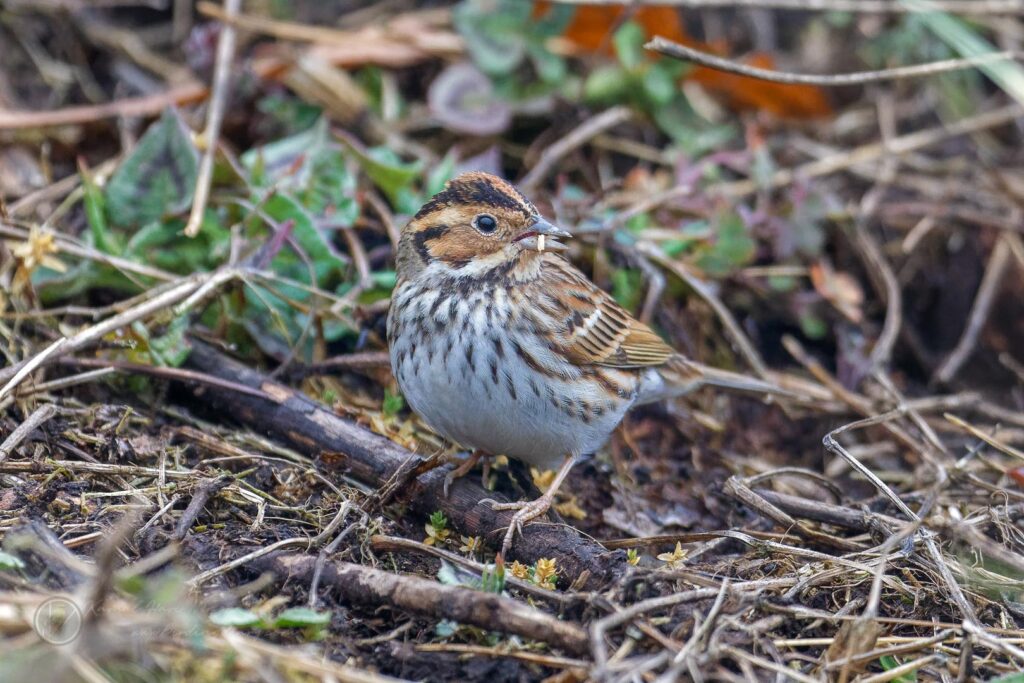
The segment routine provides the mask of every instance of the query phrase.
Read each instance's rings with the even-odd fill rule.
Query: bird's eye
[[[478,214],[473,220],[474,227],[483,234],[489,234],[494,232],[497,227],[497,220],[492,215],[486,214]]]

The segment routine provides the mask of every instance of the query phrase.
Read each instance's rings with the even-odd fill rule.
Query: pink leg
[[[480,502],[490,502],[493,510],[516,510],[510,523],[502,544],[501,555],[506,557],[510,548],[512,541],[517,530],[521,533],[523,525],[544,514],[551,508],[555,494],[573,466],[576,460],[575,456],[567,456],[551,484],[545,493],[535,500],[510,503],[499,503],[486,499]]]

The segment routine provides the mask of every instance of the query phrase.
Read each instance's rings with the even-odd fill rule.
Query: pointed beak
[[[540,217],[527,231],[512,240],[526,250],[534,250],[539,252],[547,250],[558,251],[567,249],[566,245],[556,241],[573,237],[570,233],[554,225]]]

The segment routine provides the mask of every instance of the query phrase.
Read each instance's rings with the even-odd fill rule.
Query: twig
[[[235,51],[236,29],[231,23],[225,22],[222,26],[218,42],[211,97],[208,107],[206,125],[203,136],[205,147],[199,166],[191,211],[183,233],[189,237],[195,237],[199,232],[209,196],[213,167],[222,119],[228,97],[230,73]],[[235,17],[239,11],[242,0],[224,0],[224,13],[228,19]]]
[[[211,497],[234,481],[231,476],[224,475],[215,479],[210,479],[203,482],[198,486],[193,496],[178,522],[173,533],[172,538],[179,541],[185,538],[191,526]]]
[[[650,243],[642,242],[637,245],[637,250],[669,270],[685,282],[711,306],[743,357],[758,376],[764,379],[770,379],[770,374],[766,365],[760,355],[748,339],[731,313],[705,282],[694,275],[681,263],[667,257],[661,249]]]
[[[974,300],[967,324],[957,345],[942,363],[934,375],[934,381],[945,385],[950,381],[974,350],[978,338],[991,310],[996,295],[1010,262],[1010,249],[1005,237],[1001,237],[994,247],[986,267],[984,275]]]
[[[0,445],[0,463],[4,462],[23,441],[34,431],[57,414],[59,410],[55,404],[48,403],[39,407],[22,422]]]
[[[362,58],[362,63],[371,62],[393,66],[408,66],[414,59],[420,59],[431,56],[453,57],[463,53],[462,38],[453,32],[438,31],[419,21],[402,26],[397,22],[382,28],[375,25],[356,31],[284,21],[251,14],[240,14],[229,18],[222,9],[212,2],[201,1],[196,4],[199,14],[231,24],[245,30],[291,41],[318,43],[325,47],[352,48],[371,58]],[[321,53],[331,58],[338,55],[325,50]],[[336,63],[336,59],[329,60]]]
[[[874,650],[849,657],[849,664],[863,665],[882,657],[903,654],[920,650],[933,645],[941,643],[953,637],[955,631],[951,629],[946,629],[928,638],[919,639],[915,638],[908,642]],[[832,671],[846,665],[846,659],[828,663],[824,670]]]
[[[105,264],[122,271],[152,278],[162,282],[174,281],[178,276],[168,271],[164,271],[147,265],[107,254],[99,251],[62,234],[54,234],[55,240],[60,252],[80,258],[88,259]],[[17,239],[28,239],[30,232],[26,229],[0,222],[0,236],[11,237]]]
[[[466,654],[477,656],[515,659],[548,667],[566,669],[578,669],[585,670],[589,665],[589,661],[543,654],[523,649],[509,649],[505,644],[494,647],[454,643],[425,643],[414,646],[417,652],[433,652]]]
[[[597,680],[601,680],[608,662],[608,652],[604,641],[606,633],[612,628],[632,620],[648,612],[674,606],[682,603],[715,598],[720,594],[720,588],[706,588],[680,592],[665,596],[647,599],[629,606],[594,622],[590,627],[590,634],[591,652],[595,663],[592,675]]]
[[[389,355],[387,351],[363,351],[332,357],[320,362],[303,365],[294,365],[283,374],[290,379],[303,379],[310,376],[353,370],[363,370],[386,367],[390,365]]]
[[[236,277],[238,273],[232,269],[224,269],[210,273],[203,273],[184,278],[160,294],[92,326],[87,327],[71,337],[62,337],[42,352],[29,359],[0,370],[0,382],[6,382],[0,393],[0,399],[7,395],[33,370],[64,355],[76,352],[98,341],[111,332],[158,312],[185,299],[205,285],[224,283]]]
[[[894,667],[882,673],[877,674],[859,679],[861,683],[882,683],[900,678],[907,674],[911,674],[920,668],[937,660],[944,659],[943,655],[937,654],[931,654]]]
[[[842,74],[803,74],[765,69],[744,64],[680,44],[659,36],[646,43],[644,47],[671,57],[692,62],[719,70],[761,80],[787,84],[800,84],[831,87],[857,85],[908,78],[928,76],[1000,61],[1020,59],[1024,53],[1012,51],[997,52],[966,58],[947,59],[923,64],[879,70]]]
[[[169,106],[189,104],[200,101],[207,96],[207,88],[200,83],[187,83],[156,94],[119,100],[96,105],[83,105],[48,111],[21,111],[0,109],[0,130],[31,129],[82,124],[110,118],[150,116],[160,113]]]
[[[559,160],[597,135],[613,127],[629,120],[633,115],[632,110],[628,107],[620,105],[606,110],[582,123],[576,128],[543,151],[538,161],[519,183],[524,190],[528,191],[536,187],[547,175]]]
[[[24,393],[33,394],[45,393],[65,389],[101,379],[112,374],[116,374],[117,369],[110,367],[101,367],[96,369],[41,383],[32,386]]]
[[[870,362],[873,369],[879,369],[887,366],[891,357],[892,351],[899,334],[902,323],[902,295],[897,278],[874,238],[867,232],[866,225],[860,224],[855,232],[855,239],[866,262],[877,275],[884,291],[886,307],[886,314],[881,332],[870,355]]]
[[[172,380],[216,387],[258,397],[267,397],[266,393],[258,389],[235,383],[207,374],[182,368],[167,367],[96,358],[65,358],[60,361],[62,365],[82,367],[91,367],[110,372],[121,372],[147,375],[167,380]]]
[[[45,349],[26,361],[10,366],[4,370],[0,370],[0,381],[8,381],[0,390],[0,401],[32,372],[43,364],[52,356],[62,351],[68,340],[65,336],[49,344]]]
[[[715,185],[712,190],[724,196],[734,198],[745,196],[766,188],[778,188],[791,184],[797,179],[809,179],[830,174],[889,155],[899,155],[906,154],[955,137],[969,134],[1011,123],[1024,114],[1024,107],[1018,104],[1013,104],[983,113],[949,124],[925,129],[894,138],[887,142],[883,141],[868,144],[802,164],[793,168],[781,169],[773,173],[766,183],[749,179]]]
[[[324,568],[323,579],[341,599],[352,604],[374,607],[387,606],[436,618],[448,619],[492,631],[501,631],[548,643],[575,654],[588,652],[588,640],[586,632],[575,624],[557,619],[539,610],[506,597],[457,586],[448,586],[416,576],[396,574],[345,562],[328,562]],[[279,555],[259,562],[260,569],[273,571],[283,579],[308,581],[313,573],[316,559],[307,555]]]
[[[440,548],[401,537],[378,535],[373,535],[370,540],[372,546],[375,551],[388,552],[409,551],[427,554],[449,562],[458,566],[462,566],[480,575],[487,569],[485,565]],[[506,584],[534,597],[562,604],[566,604],[575,601],[564,593],[539,587],[532,583],[517,578],[507,573],[505,580]]]
[[[1012,447],[1007,444],[1002,443],[982,430],[954,415],[946,413],[944,416],[946,420],[969,433],[973,436],[983,441],[990,446],[1006,454],[1024,461],[1024,452]]]

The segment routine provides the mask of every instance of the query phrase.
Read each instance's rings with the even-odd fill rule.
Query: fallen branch
[[[407,472],[424,461],[420,456],[335,414],[327,407],[288,387],[269,380],[263,375],[227,358],[205,344],[194,342],[189,364],[202,372],[263,391],[267,397],[242,394],[218,387],[206,386],[194,389],[196,396],[216,409],[230,407],[229,416],[279,439],[318,459],[321,471],[350,478],[378,489],[393,481],[399,472]],[[508,511],[496,511],[480,502],[484,497],[507,503],[507,497],[488,491],[468,478],[460,478],[453,483],[446,498],[443,492],[445,471],[435,469],[414,479],[402,488],[398,496],[408,503],[410,512],[425,518],[437,510],[441,510],[460,534],[500,539],[511,518]],[[594,589],[617,577],[627,566],[624,552],[610,552],[564,525],[534,523],[527,526],[512,548],[511,557],[531,564],[542,558],[556,558],[563,577],[574,579],[588,572],[582,587]]]
[[[323,569],[320,582],[331,587],[342,600],[351,604],[374,607],[387,606],[439,619],[447,619],[492,631],[498,631],[541,641],[575,654],[585,654],[589,648],[589,640],[585,631],[575,624],[561,621],[541,611],[509,598],[463,587],[445,585],[416,576],[397,574],[345,562],[328,562]],[[314,556],[295,554],[279,554],[256,562],[257,569],[273,572],[283,579],[307,582],[313,577],[316,560]]]

